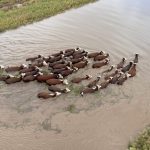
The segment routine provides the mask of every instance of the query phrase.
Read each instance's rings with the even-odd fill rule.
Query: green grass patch
[[[79,86],[75,84],[71,83],[70,82],[69,88],[71,91],[75,96],[79,96],[81,91],[84,87],[83,85],[79,85]]]
[[[71,113],[75,113],[76,112],[76,108],[74,104],[72,104],[68,106],[66,110],[70,112]]]
[[[79,7],[90,2],[93,2],[97,0],[21,0],[19,1],[20,3],[16,0],[0,0],[0,32],[2,32],[8,29],[13,29],[18,27],[22,25],[24,25],[35,22],[36,21],[42,20],[44,18],[50,17],[69,9]],[[17,4],[22,4],[20,5],[22,6],[17,7]]]
[[[0,69],[0,76],[6,75],[7,73],[2,69]]]
[[[135,141],[129,144],[128,149],[129,150],[150,150],[150,126],[146,128],[141,135],[139,135]]]

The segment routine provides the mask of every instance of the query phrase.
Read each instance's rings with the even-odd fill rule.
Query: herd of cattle
[[[58,84],[62,84],[66,85],[70,83],[70,82],[74,84],[78,84],[84,80],[88,80],[89,83],[79,92],[83,96],[84,94],[93,93],[101,89],[105,88],[110,84],[116,84],[121,85],[130,77],[134,77],[136,74],[136,65],[138,62],[138,54],[136,54],[132,61],[131,61],[126,64],[126,58],[122,58],[122,59],[118,64],[114,65],[108,66],[108,68],[102,72],[103,80],[101,80],[102,76],[98,76],[95,80],[89,75],[81,76],[79,77],[77,76],[73,78],[68,82],[67,77],[72,74],[77,72],[80,69],[87,67],[92,59],[92,68],[99,69],[104,66],[110,65],[109,54],[102,51],[89,53],[83,49],[79,48],[74,49],[67,49],[63,51],[58,52],[46,57],[39,55],[35,57],[27,58],[26,61],[31,63],[15,66],[9,66],[7,67],[0,65],[0,70],[1,72],[0,77],[0,81],[4,81],[7,84],[11,84],[22,81],[24,82],[28,82],[36,80],[39,82],[45,82],[48,86],[49,91],[37,93],[39,98],[47,99],[51,97],[55,97],[62,94],[62,93],[66,93],[70,92],[70,88],[62,88],[58,87]],[[43,71],[43,68],[47,68],[47,72]],[[17,72],[17,75],[13,75],[13,72]]]

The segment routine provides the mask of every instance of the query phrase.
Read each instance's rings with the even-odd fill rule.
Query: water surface
[[[42,90],[47,90],[46,85],[33,82],[28,84],[20,83],[8,86],[0,82],[0,135],[1,133],[0,147],[4,149],[19,150],[19,149],[26,150],[30,149],[35,150],[60,150],[78,150],[82,149],[91,150],[97,150],[101,149],[106,150],[125,150],[129,140],[133,138],[144,126],[150,123],[150,103],[149,99],[150,95],[150,76],[149,59],[150,53],[149,49],[150,45],[150,32],[149,28],[150,24],[150,0],[101,0],[78,9],[73,9],[67,12],[34,24],[0,34],[0,64],[7,65],[12,65],[24,63],[25,58],[36,55],[41,54],[45,56],[59,50],[63,50],[67,48],[79,46],[89,51],[104,50],[110,54],[111,64],[117,63],[122,57],[126,57],[130,61],[136,52],[140,54],[140,61],[137,67],[138,72],[136,77],[127,81],[123,87],[112,86],[94,95],[89,95],[82,98],[77,95],[76,88],[71,94],[62,96],[58,98],[44,102],[36,98],[36,94]],[[65,108],[72,104],[76,106],[75,114],[67,113]],[[87,69],[86,71],[82,70],[77,74],[85,74],[89,73],[93,75],[99,71],[94,72]]]

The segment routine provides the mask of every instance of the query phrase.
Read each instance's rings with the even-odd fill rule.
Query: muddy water
[[[130,62],[134,53],[140,53],[140,61],[137,68],[138,72],[136,77],[127,81],[122,87],[112,86],[93,95],[89,95],[82,98],[77,94],[80,87],[86,84],[86,81],[79,86],[72,87],[72,92],[68,95],[64,95],[53,100],[46,101],[42,101],[36,98],[36,94],[40,91],[47,90],[46,85],[33,82],[28,84],[20,83],[8,86],[0,82],[0,133],[1,137],[0,144],[1,148],[7,150],[30,150],[28,149],[37,150],[81,150],[79,149],[88,150],[125,150],[129,141],[133,139],[136,134],[145,126],[150,123],[150,76],[149,59],[150,53],[149,46],[150,32],[149,28],[150,24],[150,4],[149,0],[102,0],[95,3],[85,6],[81,8],[69,11],[46,20],[11,31],[0,34],[0,64],[5,65],[23,63],[26,57],[39,54],[46,55],[67,48],[79,46],[90,51],[104,50],[110,53],[111,64],[117,63],[122,57],[126,57]],[[100,70],[91,70],[89,66],[86,70],[82,70],[77,74],[93,74],[100,73]],[[67,107],[72,104],[75,106],[74,113],[70,113],[66,111]]]

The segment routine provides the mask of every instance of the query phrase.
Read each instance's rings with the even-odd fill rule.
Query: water
[[[150,32],[149,28],[150,24],[150,1],[146,0],[102,0],[95,3],[90,4],[78,9],[73,9],[67,12],[34,24],[0,34],[0,64],[7,65],[12,65],[24,63],[25,58],[40,54],[45,55],[53,53],[54,51],[63,50],[67,48],[79,46],[89,51],[104,50],[110,54],[111,64],[116,64],[123,56],[131,60],[135,53],[139,53],[140,57],[140,61],[137,67],[138,72],[136,77],[127,81],[124,86],[120,87],[116,86],[112,86],[94,95],[89,95],[82,98],[77,95],[78,87],[74,87],[74,92],[68,95],[64,95],[53,100],[46,101],[42,101],[36,98],[36,94],[42,90],[47,90],[46,85],[33,82],[28,84],[20,83],[8,86],[0,82],[0,135],[1,133],[0,147],[7,150],[17,150],[19,149],[26,150],[30,149],[35,150],[47,150],[51,149],[55,150],[64,149],[72,150],[83,149],[90,150],[92,149],[97,150],[101,149],[106,150],[125,150],[129,141],[145,126],[150,123],[149,97],[150,83],[149,79],[150,73],[149,62],[150,50],[149,52],[150,42]],[[75,105],[76,113],[72,114],[66,111],[67,107],[72,104]],[[82,70],[77,74],[96,74],[87,69],[86,71]]]

